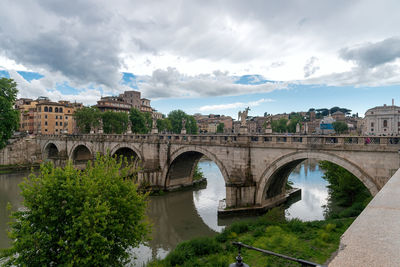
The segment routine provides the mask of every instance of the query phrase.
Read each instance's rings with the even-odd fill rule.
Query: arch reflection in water
[[[286,217],[290,219],[293,218],[298,218],[304,221],[323,220],[324,218],[325,205],[327,205],[328,199],[328,187],[329,183],[325,180],[322,177],[324,173],[319,167],[317,160],[309,159],[296,166],[288,178],[293,184],[292,186],[296,188],[300,188],[302,193],[301,200],[294,203],[286,210]]]
[[[218,225],[217,210],[219,201],[225,197],[225,183],[217,165],[211,161],[203,158],[199,163],[199,167],[207,179],[207,187],[204,189],[173,192],[160,196],[156,196],[150,197],[148,212],[148,216],[153,224],[152,233],[152,239],[148,243],[132,250],[132,255],[138,259],[131,261],[140,266],[152,259],[160,258],[164,258],[168,252],[175,248],[178,243],[197,237],[212,236],[221,231],[224,227]]]

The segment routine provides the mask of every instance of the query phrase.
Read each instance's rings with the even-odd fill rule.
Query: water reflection
[[[22,206],[21,204],[23,199],[20,194],[21,189],[17,186],[23,179],[23,177],[29,176],[29,172],[16,172],[18,173],[4,174],[0,174],[0,248],[6,248],[10,246],[11,242],[7,235],[8,226],[10,211],[7,210],[7,203],[10,203],[12,206],[12,210],[16,210]]]
[[[286,218],[298,218],[304,221],[319,220],[324,220],[324,210],[323,206],[327,204],[328,194],[327,188],[328,184],[327,180],[322,179],[323,173],[319,168],[317,160],[307,160],[298,166],[294,170],[289,177],[289,181],[293,182],[293,187],[301,188],[302,192],[301,200],[291,205],[286,211]]]

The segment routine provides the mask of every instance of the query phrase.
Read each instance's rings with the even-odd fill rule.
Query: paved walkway
[[[342,236],[340,247],[337,256],[330,262],[329,267],[340,266],[340,267],[347,266],[400,266],[400,168],[380,191]]]

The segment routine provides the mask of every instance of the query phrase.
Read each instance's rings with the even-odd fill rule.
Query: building
[[[140,110],[142,112],[147,112],[152,113],[153,109],[152,109],[150,104],[150,100],[145,98],[141,98],[140,101],[141,101]]]
[[[340,122],[338,121],[345,122],[346,120],[346,118],[344,113],[340,111],[337,111],[335,112],[331,115],[334,120]]]
[[[101,97],[101,98],[97,103],[96,107],[101,111],[103,112],[107,111],[122,112],[129,112],[133,106],[131,103],[125,102],[124,98],[120,96],[107,96],[105,97]]]
[[[366,111],[364,119],[364,134],[369,135],[400,135],[400,107],[394,105],[394,100],[392,100],[392,105],[390,106],[385,105],[372,108]]]
[[[124,91],[124,93],[119,95],[120,99],[121,97],[124,102],[131,104],[132,107],[137,109],[140,110],[141,104],[141,93],[138,91]]]
[[[335,122],[335,119],[331,116],[330,115],[325,117],[320,121],[319,128],[316,129],[316,132],[319,134],[330,134],[335,133],[335,131],[333,127],[333,122]]]
[[[16,108],[20,111],[21,121],[19,130],[33,134],[56,134],[67,133],[71,134],[75,132],[76,124],[73,115],[76,109],[81,108],[83,104],[77,103],[72,103],[68,101],[51,102],[47,97],[40,97],[36,100],[28,99],[18,99],[16,102]]]
[[[217,132],[217,128],[220,123],[224,123],[224,132],[227,133],[231,133],[232,131],[233,125],[233,121],[231,117],[229,116],[211,114],[207,115],[198,114],[198,113],[193,115],[197,123],[198,128],[200,133],[215,133]]]

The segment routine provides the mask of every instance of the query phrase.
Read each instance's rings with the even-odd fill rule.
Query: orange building
[[[21,116],[20,131],[27,131],[32,134],[59,134],[66,133],[71,134],[75,132],[75,121],[73,115],[76,109],[82,107],[82,103],[73,103],[66,101],[53,102],[45,97],[41,97],[36,100],[26,99],[21,99],[17,100],[16,105],[20,112]]]

